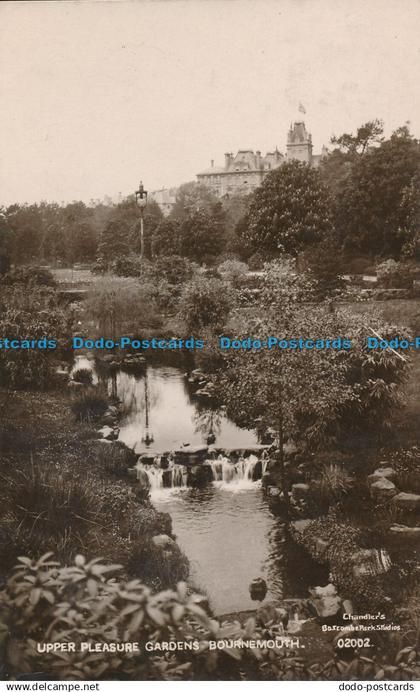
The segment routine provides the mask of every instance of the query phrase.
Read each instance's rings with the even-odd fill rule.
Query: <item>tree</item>
[[[169,217],[170,221],[181,222],[191,216],[197,211],[201,211],[213,216],[222,213],[222,205],[211,189],[201,183],[193,182],[189,182],[181,185],[178,189],[175,202]]]
[[[217,218],[203,211],[195,211],[181,222],[180,229],[180,254],[194,261],[201,263],[212,263],[217,256],[222,252],[225,244],[224,230],[222,222]]]
[[[339,148],[350,154],[359,154],[363,155],[372,145],[383,141],[383,121],[376,119],[375,120],[367,122],[357,129],[356,135],[345,133],[339,136],[334,136],[330,139],[332,144],[337,144]]]
[[[179,308],[180,314],[186,322],[187,330],[193,333],[203,328],[210,327],[216,332],[222,329],[225,324],[233,303],[233,297],[231,292],[226,284],[218,279],[208,279],[201,277],[197,277],[186,285],[181,296]]]
[[[156,228],[152,237],[152,251],[153,255],[164,256],[168,256],[178,254],[180,242],[179,228],[179,224],[168,219],[163,219]]]
[[[256,191],[248,213],[246,227],[243,231],[243,238],[255,251],[284,253],[294,255],[305,247],[322,239],[331,229],[331,215],[329,195],[321,180],[319,173],[308,165],[297,161],[289,161],[270,173]]]
[[[129,234],[129,228],[127,223],[123,221],[118,222],[111,219],[107,224],[101,235],[98,247],[98,257],[106,263],[108,264],[117,258],[125,256],[130,253]]]
[[[265,341],[273,333],[281,340],[313,339],[333,340],[339,335],[353,339],[352,349],[346,351],[333,348],[260,348],[238,351],[225,351],[225,367],[219,372],[216,383],[230,416],[240,425],[251,429],[259,426],[276,429],[278,452],[285,501],[288,505],[289,478],[285,461],[283,445],[288,440],[293,439],[300,451],[315,451],[337,445],[349,431],[361,430],[368,425],[376,426],[387,422],[398,399],[398,388],[403,383],[407,370],[407,365],[387,352],[367,352],[366,341],[369,325],[368,318],[343,311],[331,311],[323,304],[314,304],[311,300],[313,285],[303,276],[297,274],[292,265],[276,262],[268,269],[260,302],[253,317],[247,316],[237,328],[237,338],[245,339],[249,336]],[[384,335],[392,333],[392,329],[372,318],[369,322]]]
[[[401,230],[408,228],[410,221],[410,211],[404,204],[405,195],[420,171],[420,144],[410,134],[409,129],[405,126],[396,130],[389,139],[382,141],[380,145],[366,149],[363,154],[340,159],[347,172],[336,175],[332,190],[334,194],[334,220],[338,239],[344,250],[374,255],[398,257],[407,235]],[[330,166],[327,159],[324,171]]]
[[[86,312],[89,318],[96,320],[98,328],[98,332],[102,336],[113,338],[122,334],[148,327],[156,327],[160,325],[157,306],[152,292],[154,287],[147,284],[139,284],[135,279],[125,278],[112,278],[108,276],[93,283],[89,291],[86,302]]]
[[[7,221],[6,215],[2,212],[0,212],[0,275],[2,275],[9,271],[11,264],[12,240],[12,233]]]

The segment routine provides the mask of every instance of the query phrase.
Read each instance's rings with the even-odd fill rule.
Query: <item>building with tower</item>
[[[209,187],[219,197],[223,197],[238,194],[244,195],[250,193],[258,187],[269,172],[277,168],[287,160],[297,160],[315,167],[319,165],[320,160],[327,154],[327,150],[324,146],[320,155],[314,155],[311,134],[307,132],[304,121],[298,121],[291,124],[287,137],[286,154],[282,154],[277,148],[263,156],[260,151],[246,150],[239,150],[236,154],[230,153],[225,154],[224,166],[218,167],[211,160],[211,166],[197,175],[197,181]]]

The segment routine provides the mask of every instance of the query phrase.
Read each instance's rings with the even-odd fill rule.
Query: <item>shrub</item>
[[[236,260],[226,260],[218,266],[218,271],[222,278],[230,282],[233,286],[237,286],[241,285],[242,281],[246,276],[248,272],[248,267],[246,263]]]
[[[23,266],[16,268],[4,275],[1,281],[4,285],[26,284],[30,284],[38,286],[50,287],[52,288],[56,286],[56,281],[52,273],[48,269],[44,268],[28,266]]]
[[[128,565],[129,572],[149,584],[154,584],[160,588],[168,588],[175,583],[188,577],[189,569],[189,565],[188,560],[174,540],[163,550],[161,547],[154,544],[152,537],[147,536],[146,539],[140,538],[133,547]]]
[[[96,320],[101,335],[113,337],[144,328],[155,328],[161,325],[157,305],[153,292],[155,288],[152,283],[141,284],[135,279],[105,276],[91,286],[86,302],[86,318]]]
[[[385,288],[411,288],[413,284],[413,280],[418,276],[419,269],[416,266],[409,263],[397,262],[392,259],[388,259],[377,266],[376,271],[379,285]]]
[[[70,408],[75,415],[77,421],[90,421],[98,418],[104,413],[108,406],[108,400],[106,394],[96,387],[90,387],[75,394]]]
[[[345,495],[349,493],[354,483],[353,479],[346,469],[335,463],[323,466],[320,472],[319,478],[313,481],[311,485],[311,489],[317,503],[322,507],[328,506],[338,501]]]
[[[53,560],[50,552],[35,561],[23,556],[0,596],[2,640],[6,641],[4,665],[7,678],[13,679],[39,672],[66,680],[266,680],[410,679],[417,680],[420,674],[420,665],[417,644],[406,646],[391,658],[388,669],[384,659],[373,654],[369,659],[357,656],[349,661],[340,660],[339,656],[309,666],[294,649],[235,648],[234,641],[276,639],[284,634],[282,624],[268,623],[262,628],[250,617],[243,625],[238,622],[221,623],[211,617],[197,604],[203,599],[198,594],[189,594],[185,583],[179,583],[176,589],[154,593],[139,580],[125,582],[115,577],[119,565],[107,565],[98,558],[89,562],[80,554],[70,566],[66,567]],[[128,640],[138,643],[138,652],[128,655],[122,652],[109,652],[95,656],[89,651],[79,651],[79,644],[87,640],[94,645]],[[199,649],[169,652],[145,652],[146,642],[166,642],[171,641],[199,642]],[[38,655],[35,641],[76,642],[76,651],[64,654],[59,651]],[[220,649],[209,650],[209,641],[232,640],[233,644]]]
[[[402,596],[400,576],[395,567],[385,574],[354,577],[350,557],[361,550],[363,539],[362,530],[348,522],[340,520],[333,510],[328,515],[312,520],[300,535],[296,535],[296,541],[305,547],[313,558],[329,564],[331,580],[336,586],[342,598],[350,598],[361,612],[372,612],[378,609],[388,612],[398,596]],[[323,540],[322,554],[319,554],[319,539]]]
[[[186,258],[178,255],[170,255],[168,256],[161,256],[156,259],[153,265],[153,274],[156,280],[160,281],[162,279],[172,285],[184,284],[191,279],[197,270],[197,266]]]
[[[1,498],[2,504],[13,519],[14,540],[19,549],[34,555],[42,553],[54,542],[56,549],[66,555],[82,542],[84,536],[91,528],[97,516],[96,488],[86,479],[60,469],[50,464],[32,461],[29,466],[12,468],[2,480]],[[7,554],[0,557],[2,562],[8,559]]]
[[[32,339],[37,341],[55,339],[58,343],[58,349],[49,349],[46,344],[38,348],[0,349],[0,378],[5,386],[16,389],[45,389],[55,382],[54,371],[55,367],[54,356],[62,350],[61,344],[69,338],[70,326],[65,314],[58,305],[55,293],[51,288],[32,286],[30,290],[21,283],[0,290],[0,333],[3,338],[22,340]]]
[[[87,385],[92,385],[93,381],[93,374],[91,370],[87,368],[79,368],[72,373],[72,378],[74,382],[76,382]]]
[[[127,470],[135,465],[137,461],[137,457],[133,450],[129,449],[125,444],[120,441],[114,441],[109,444],[97,443],[93,443],[92,448],[92,453],[100,468],[104,470],[106,474],[127,477]]]
[[[216,331],[222,329],[225,324],[233,303],[233,296],[227,285],[218,279],[208,279],[199,277],[187,284],[181,296],[180,305],[180,314],[185,320],[188,331],[195,332],[204,327],[211,327]]]

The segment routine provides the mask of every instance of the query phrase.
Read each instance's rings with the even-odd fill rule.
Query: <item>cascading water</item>
[[[202,465],[210,469],[209,480],[219,487],[231,490],[240,490],[258,487],[260,478],[267,468],[268,460],[264,459],[258,459],[254,454],[246,458],[240,458],[236,463],[222,455],[215,459],[207,459]],[[187,467],[170,460],[162,467],[161,457],[157,456],[151,465],[139,462],[137,466],[137,474],[139,478],[143,473],[149,478],[151,493],[165,489],[186,488],[189,484],[189,472]]]
[[[266,470],[269,461],[265,459],[260,460],[254,454],[246,458],[241,458],[235,463],[220,454],[217,459],[207,460],[206,464],[210,466],[212,473],[214,483],[221,487],[229,489],[243,489],[256,487],[256,484]]]
[[[141,474],[145,473],[149,479],[151,492],[166,488],[180,488],[187,487],[188,483],[188,474],[186,466],[176,464],[172,461],[169,462],[167,468],[161,468],[161,457],[156,457],[152,465],[148,465],[141,463],[137,463],[137,475],[139,479]]]

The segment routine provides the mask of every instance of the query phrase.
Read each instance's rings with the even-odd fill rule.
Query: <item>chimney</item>
[[[211,163],[211,167],[214,167],[214,161],[212,158]]]
[[[225,167],[226,169],[230,167],[229,166],[231,161],[231,154],[229,153],[225,153]]]

